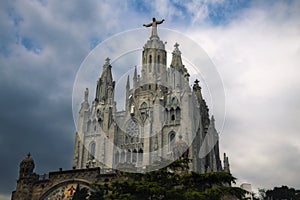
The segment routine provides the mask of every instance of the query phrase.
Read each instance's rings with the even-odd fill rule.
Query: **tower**
[[[165,49],[165,45],[163,41],[161,41],[157,33],[156,27],[158,23],[159,24],[160,24],[164,21],[157,21],[153,17],[153,22],[144,26],[152,26],[152,33],[149,39],[146,43],[143,48],[142,57],[142,84],[154,83],[165,84],[166,82],[166,69],[167,53]]]
[[[28,153],[27,157],[26,157],[21,161],[19,169],[19,177],[17,183],[16,191],[12,193],[12,199],[18,199],[31,200],[32,198],[32,191],[34,182],[38,180],[38,175],[33,172],[35,167],[34,160],[30,157],[30,153]]]

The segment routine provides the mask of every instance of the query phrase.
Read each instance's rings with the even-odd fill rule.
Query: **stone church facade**
[[[202,96],[199,81],[195,81],[192,87],[189,86],[189,73],[182,60],[179,44],[175,43],[171,61],[171,65],[167,68],[167,53],[165,49],[165,43],[159,38],[156,27],[159,21],[154,21],[147,26],[152,26],[152,32],[150,37],[144,45],[142,53],[142,68],[140,72],[135,68],[132,80],[128,75],[126,84],[124,88],[125,102],[125,110],[118,112],[114,98],[115,84],[112,74],[113,68],[108,57],[103,67],[103,71],[97,82],[95,98],[90,106],[88,101],[89,91],[87,87],[79,113],[73,163],[73,168],[80,169],[98,166],[102,168],[110,168],[135,172],[142,172],[157,168],[164,161],[170,162],[184,156],[192,160],[190,167],[192,171],[203,173],[213,171],[229,171],[228,157],[224,157],[224,168],[222,167],[219,152],[218,134],[215,125],[214,117],[209,117],[209,110],[205,101]],[[202,145],[207,146],[207,156],[200,158],[198,154]],[[210,139],[205,140],[205,136]]]

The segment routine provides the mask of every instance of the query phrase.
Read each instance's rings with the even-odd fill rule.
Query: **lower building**
[[[116,171],[103,171],[99,168],[76,169],[70,170],[64,170],[60,169],[59,171],[51,172],[48,174],[39,175],[34,172],[35,165],[33,160],[29,155],[20,162],[19,177],[16,189],[12,194],[11,200],[71,200],[75,192],[77,187],[81,188],[85,187],[89,189],[93,189],[94,184],[101,184],[110,182],[116,179],[117,175]]]

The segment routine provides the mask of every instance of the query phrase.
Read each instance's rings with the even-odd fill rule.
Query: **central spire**
[[[152,26],[152,31],[150,39],[151,38],[155,37],[158,38],[157,31],[157,25],[162,24],[164,21],[164,19],[163,19],[159,21],[158,21],[154,18],[153,18],[151,23],[147,24],[143,24],[143,26],[148,27]]]
[[[142,55],[142,71],[141,82],[142,84],[157,83],[165,83],[166,79],[166,67],[167,53],[165,49],[165,43],[159,39],[157,32],[157,25],[161,24],[165,21],[163,20],[165,19],[158,21],[154,18],[153,18],[152,22],[148,24],[144,24],[143,26],[148,27],[152,27],[151,37],[147,41],[143,48],[144,49]]]

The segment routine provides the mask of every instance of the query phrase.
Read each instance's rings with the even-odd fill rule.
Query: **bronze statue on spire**
[[[157,32],[157,25],[162,24],[165,20],[163,19],[159,21],[157,21],[154,17],[152,21],[152,22],[148,24],[143,24],[143,26],[148,27],[152,26],[152,32],[151,37],[158,37]]]

